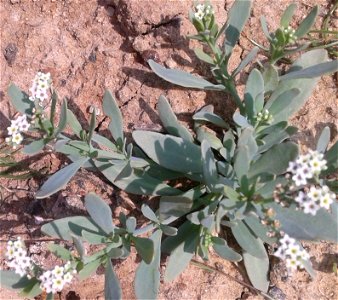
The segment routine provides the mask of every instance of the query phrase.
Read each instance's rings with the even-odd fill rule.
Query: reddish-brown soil
[[[156,107],[158,97],[163,94],[168,98],[179,120],[188,123],[193,112],[206,104],[213,104],[217,113],[228,119],[235,108],[223,94],[183,89],[165,82],[152,73],[145,61],[151,56],[167,67],[178,68],[209,77],[207,66],[196,59],[192,50],[197,44],[185,37],[195,32],[186,15],[192,1],[182,0],[0,0],[1,51],[0,56],[1,77],[0,90],[0,117],[1,139],[5,137],[7,125],[14,112],[8,101],[7,88],[11,81],[27,91],[36,72],[40,70],[51,72],[54,85],[61,98],[68,97],[69,106],[84,125],[88,119],[88,106],[94,105],[100,108],[104,89],[110,89],[116,97],[124,117],[124,129],[128,133],[137,128],[161,129]],[[100,177],[86,171],[80,171],[65,190],[43,201],[36,201],[31,194],[16,189],[35,191],[42,182],[38,180],[14,181],[1,180],[1,184],[14,193],[1,187],[0,220],[2,251],[8,238],[20,235],[27,239],[42,239],[37,217],[43,218],[44,222],[66,216],[84,213],[83,196],[90,191],[96,192],[109,202],[116,218],[121,211],[139,216],[138,211],[144,198],[127,195],[108,184]],[[332,271],[333,263],[338,260],[335,245],[323,243],[306,245],[318,277],[312,280],[306,272],[299,272],[292,277],[286,277],[283,264],[274,258],[271,267],[271,295],[278,299],[338,299],[337,278]],[[210,273],[191,265],[175,282],[161,284],[159,299],[261,299],[240,284],[218,273]],[[333,76],[325,76],[320,82],[308,102],[291,121],[300,129],[297,137],[303,148],[313,147],[318,134],[324,126],[329,125],[333,133],[332,139],[336,138],[335,122],[337,118],[336,85]],[[259,26],[259,17],[264,15],[272,29],[278,28],[279,16],[292,0],[256,0],[253,6],[252,14],[239,43],[235,48],[231,63],[233,69],[252,46],[245,36],[264,44],[263,35]],[[77,282],[61,295],[61,299],[103,299],[103,276],[100,270],[91,278],[82,282]],[[133,279],[138,260],[134,252],[127,260],[117,262],[115,268],[121,281],[124,299],[135,299],[133,288]],[[65,161],[61,155],[48,154],[31,161],[31,168],[51,173],[60,168]],[[299,0],[294,23],[298,22],[316,3],[321,6],[317,28],[327,11],[328,0]],[[241,267],[219,259],[216,255],[212,255],[209,264],[216,265],[224,271],[240,280],[248,282]],[[29,249],[45,266],[51,266],[55,259],[46,253],[46,241],[29,243]],[[218,22],[224,23],[229,9],[234,1],[214,0],[213,4]],[[0,289],[0,299],[17,299],[16,293]],[[247,74],[237,80],[241,90]],[[107,128],[107,120],[101,125],[101,133]],[[1,259],[1,268],[6,267]],[[98,122],[102,121],[104,117],[100,116]]]

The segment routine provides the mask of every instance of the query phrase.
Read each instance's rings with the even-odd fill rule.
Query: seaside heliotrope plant
[[[153,61],[148,61],[150,67],[158,76],[174,84],[189,88],[227,93],[236,105],[232,120],[225,120],[215,113],[212,105],[204,106],[192,116],[193,128],[187,129],[178,120],[165,97],[161,95],[157,105],[160,119],[167,134],[136,129],[132,134],[133,141],[128,143],[124,135],[122,115],[112,94],[107,90],[103,96],[102,111],[112,121],[107,125],[112,137],[106,137],[96,131],[96,119],[99,109],[91,107],[88,125],[81,124],[72,111],[68,109],[66,99],[62,102],[58,125],[55,121],[55,112],[59,101],[48,74],[39,73],[35,79],[30,96],[12,84],[8,91],[12,104],[30,124],[25,127],[31,134],[21,142],[23,153],[34,156],[46,147],[69,158],[70,163],[49,177],[35,193],[37,199],[49,197],[64,188],[81,167],[99,173],[116,187],[132,194],[158,197],[158,209],[152,210],[145,202],[140,209],[147,221],[139,227],[135,217],[122,214],[114,222],[112,210],[100,197],[92,193],[85,196],[84,202],[88,215],[63,218],[43,225],[40,231],[51,237],[73,243],[77,253],[53,243],[48,249],[57,256],[69,262],[50,271],[39,270],[23,277],[24,272],[31,272],[27,252],[20,250],[26,262],[19,266],[11,251],[11,270],[1,270],[2,285],[20,290],[22,296],[33,297],[45,290],[50,298],[72,280],[75,269],[80,280],[87,278],[102,265],[105,269],[105,299],[122,299],[122,291],[111,260],[127,258],[134,247],[141,259],[135,275],[135,294],[138,299],[156,299],[159,290],[161,252],[169,256],[163,277],[165,281],[173,280],[186,268],[196,254],[206,262],[211,252],[227,260],[244,264],[247,274],[255,290],[267,297],[269,285],[268,273],[270,266],[268,251],[285,261],[290,274],[298,268],[303,268],[313,276],[309,253],[302,248],[300,241],[325,241],[337,242],[337,219],[336,184],[333,176],[338,166],[338,143],[330,146],[330,131],[327,126],[322,130],[315,149],[300,155],[298,145],[290,140],[297,128],[288,124],[288,119],[304,105],[320,76],[337,70],[337,61],[329,61],[326,50],[316,49],[300,55],[289,68],[276,64],[291,53],[287,47],[302,38],[310,29],[319,10],[316,6],[294,31],[288,27],[294,9],[292,4],[282,16],[280,29],[272,35],[262,26],[271,44],[268,63],[254,62],[259,49],[255,46],[233,71],[229,70],[228,63],[245,24],[250,15],[251,1],[236,0],[229,12],[227,22],[222,26],[217,25],[211,3],[196,3],[189,13],[189,18],[198,32],[190,38],[200,41],[201,47],[195,49],[195,55],[209,66],[213,80],[208,81],[201,77],[179,70],[168,69]],[[240,96],[236,88],[236,78],[250,63],[253,65],[245,85],[244,95]],[[13,134],[24,132],[15,119],[8,130],[8,143],[13,143]],[[98,251],[87,255],[83,242],[99,246]],[[302,49],[296,48],[292,53],[297,54]],[[180,188],[172,183],[181,182]]]

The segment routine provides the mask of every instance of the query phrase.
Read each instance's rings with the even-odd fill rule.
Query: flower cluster
[[[7,258],[7,264],[10,268],[14,269],[15,273],[19,274],[21,276],[27,275],[32,268],[33,266],[31,259],[27,254],[27,251],[23,242],[20,237],[15,241],[8,241],[7,246],[6,256]]]
[[[274,39],[273,37],[272,43],[276,45],[281,45],[283,46],[294,43],[297,39],[297,37],[295,35],[295,30],[290,26],[289,26],[286,28],[282,27],[278,29],[276,33]]]
[[[276,252],[273,254],[283,260],[285,260],[288,271],[291,272],[297,270],[297,267],[302,268],[304,268],[304,261],[306,261],[310,258],[308,253],[301,247],[297,241],[286,234],[279,241],[280,245]]]
[[[272,115],[270,114],[268,110],[265,109],[263,112],[259,112],[256,117],[256,121],[259,123],[270,123],[273,119]]]
[[[196,10],[196,11],[194,15],[196,19],[201,20],[202,20],[206,17],[211,16],[214,12],[211,5],[199,4],[195,6]]]
[[[14,148],[15,148],[22,142],[23,138],[21,132],[25,132],[29,130],[30,125],[27,120],[27,116],[26,115],[22,115],[17,118],[16,119],[11,121],[11,124],[7,129],[9,137],[5,138],[7,143],[12,143]]]
[[[318,188],[314,186],[311,186],[309,192],[307,193],[300,191],[295,199],[301,209],[302,209],[304,213],[315,215],[320,208],[324,208],[328,210],[330,209],[330,206],[336,198],[336,195],[332,192],[330,190],[328,186],[324,185],[324,186]]]
[[[295,30],[290,26],[286,27],[288,28],[281,27],[281,29],[283,32],[286,40],[286,44],[293,43],[296,41],[297,37],[295,35]]]
[[[292,179],[297,186],[305,185],[307,184],[307,180],[315,177],[319,175],[321,171],[328,169],[326,168],[327,160],[323,159],[324,155],[317,151],[308,150],[310,152],[304,155],[300,155],[295,161],[289,163],[289,167],[288,167],[287,171],[293,173]]]
[[[49,270],[44,272],[39,278],[41,281],[40,289],[45,290],[48,295],[48,293],[52,293],[54,294],[61,291],[67,283],[68,284],[72,282],[73,276],[76,272],[71,266],[71,262],[67,262],[64,266],[60,266],[56,265],[53,270]]]
[[[32,87],[30,88],[31,96],[28,98],[32,101],[38,100],[40,105],[42,105],[44,100],[48,99],[48,91],[51,85],[51,77],[50,73],[46,73],[38,72],[33,81]]]

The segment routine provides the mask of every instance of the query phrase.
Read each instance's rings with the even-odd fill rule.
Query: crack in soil
[[[145,25],[150,25],[151,27],[150,29],[145,32],[138,35],[138,36],[143,35],[143,36],[148,34],[157,29],[161,27],[165,27],[169,25],[175,25],[176,22],[180,21],[180,18],[177,17],[183,14],[182,13],[178,13],[169,19],[156,24],[151,23],[147,22],[144,22]]]

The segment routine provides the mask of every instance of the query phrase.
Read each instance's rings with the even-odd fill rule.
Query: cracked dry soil
[[[79,118],[82,124],[86,124],[90,104],[100,108],[104,90],[108,88],[114,93],[124,116],[124,129],[128,133],[135,129],[162,130],[156,110],[157,99],[162,93],[168,98],[180,121],[188,125],[192,113],[206,104],[214,104],[216,112],[228,119],[233,114],[234,106],[223,94],[183,89],[163,81],[153,74],[147,66],[146,60],[151,58],[170,68],[178,68],[209,77],[207,66],[196,59],[192,50],[196,43],[185,38],[194,31],[186,15],[192,1],[182,0],[57,0],[0,0],[1,47],[0,62],[1,69],[0,96],[0,125],[2,129],[7,127],[14,112],[10,105],[6,90],[10,82],[14,82],[24,90],[28,90],[35,73],[40,70],[51,72],[55,87],[61,99],[67,96],[69,106]],[[41,241],[29,243],[29,249],[45,266],[52,266],[56,259],[46,253],[47,242],[43,242],[36,216],[46,221],[72,215],[84,213],[83,196],[90,191],[96,192],[109,202],[116,216],[122,211],[140,217],[139,209],[145,198],[128,195],[114,188],[100,177],[86,171],[80,171],[64,191],[42,201],[36,201],[29,192],[18,191],[11,193],[4,191],[0,209],[1,241],[19,235],[27,239],[37,239]],[[337,299],[337,278],[332,271],[333,264],[337,259],[335,244],[306,244],[318,276],[312,281],[305,272],[299,272],[292,278],[284,276],[283,264],[273,259],[270,273],[271,285],[270,294],[277,299]],[[239,284],[217,273],[209,273],[191,265],[175,282],[161,284],[159,299],[262,299]],[[328,124],[333,131],[333,139],[337,139],[335,121],[337,117],[336,84],[333,77],[325,76],[320,82],[308,102],[291,122],[300,129],[296,137],[304,149],[312,146],[322,128]],[[231,69],[235,67],[252,46],[245,36],[264,44],[263,35],[259,28],[259,16],[264,15],[273,30],[278,26],[277,19],[292,0],[256,0],[248,23],[231,59]],[[104,280],[101,269],[96,274],[83,282],[76,282],[58,297],[62,299],[103,299]],[[133,290],[133,278],[138,261],[135,252],[126,260],[117,262],[115,267],[122,286],[124,299],[136,299]],[[54,172],[65,163],[64,157],[47,153],[27,162],[33,168],[49,173]],[[316,4],[322,6],[316,27],[320,26],[323,17],[327,11],[328,0],[299,0],[294,22],[298,22]],[[217,266],[227,273],[241,280],[248,282],[241,265],[235,266],[212,255],[209,263]],[[1,179],[1,184],[9,189],[20,188],[33,191],[41,184],[41,180],[9,181]],[[213,4],[218,22],[223,24],[233,0],[214,0]],[[99,115],[97,131],[106,134],[108,119]],[[0,299],[17,299],[16,293],[0,289]],[[237,79],[241,92],[248,72]],[[1,132],[1,139],[5,138],[5,132]],[[165,258],[161,267],[165,269]],[[156,205],[156,199],[149,200]],[[6,266],[1,259],[1,267]],[[5,244],[1,242],[1,251]]]

